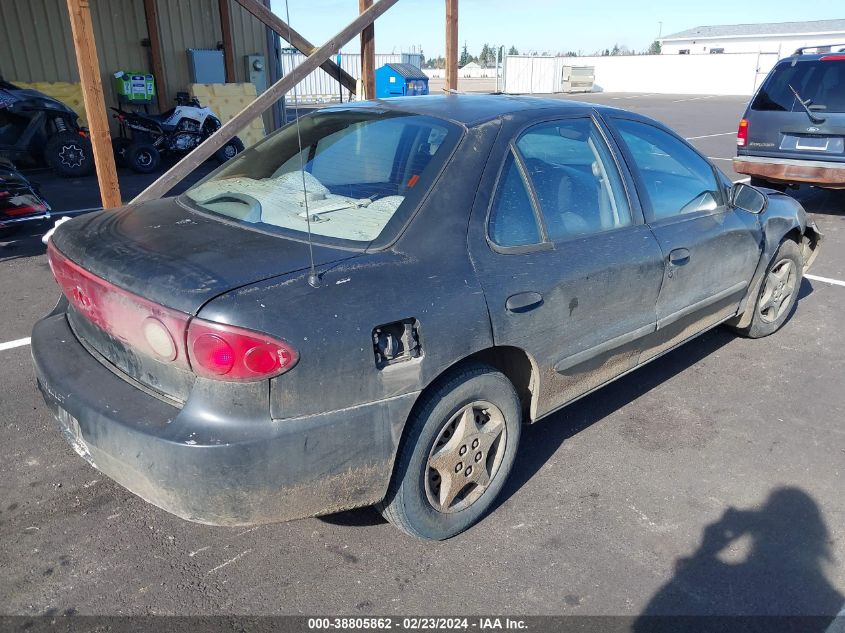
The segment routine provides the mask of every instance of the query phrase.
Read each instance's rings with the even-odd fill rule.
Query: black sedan
[[[497,96],[432,96],[357,103],[325,108],[273,134],[206,178],[182,196],[80,217],[59,227],[49,244],[49,263],[64,294],[55,309],[33,328],[32,348],[39,386],[71,445],[91,464],[144,499],[186,519],[210,524],[243,525],[305,517],[373,504],[402,531],[424,538],[445,539],[470,527],[489,509],[518,457],[521,424],[534,422],[709,329],[725,323],[744,336],[761,337],[780,329],[793,310],[803,273],[815,256],[820,235],[799,204],[787,196],[731,182],[684,140],[657,122],[628,112],[582,103]]]

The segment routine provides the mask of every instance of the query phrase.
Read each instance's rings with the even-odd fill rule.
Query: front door
[[[631,167],[636,176],[645,217],[660,245],[664,259],[664,278],[657,304],[657,332],[644,359],[660,353],[695,334],[735,314],[758,265],[761,249],[762,232],[757,216],[731,207],[722,180],[709,162],[681,139],[649,123],[615,117],[611,122],[626,149]]]
[[[496,345],[521,347],[533,357],[540,373],[536,415],[547,413],[637,365],[643,339],[655,331],[655,307],[663,273],[662,254],[654,236],[643,221],[636,201],[629,199],[630,180],[620,167],[602,128],[589,116],[552,120],[526,129],[512,144],[506,127],[483,177],[481,191],[496,190],[492,198],[480,195],[476,201],[470,232],[470,250],[486,296]]]

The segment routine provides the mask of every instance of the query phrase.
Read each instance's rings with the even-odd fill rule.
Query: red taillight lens
[[[298,359],[296,351],[286,343],[253,331],[208,321],[162,306],[126,291],[96,276],[67,259],[50,241],[48,245],[48,261],[55,277],[65,296],[76,311],[107,333],[134,348],[163,362],[170,362],[203,377],[229,381],[248,381],[266,379],[280,374],[293,367]]]
[[[820,61],[845,61],[845,54],[837,54],[833,55],[827,55],[820,58]]]
[[[270,338],[265,335],[248,330],[195,318],[191,320],[188,329],[188,346],[193,371],[200,376],[230,381],[247,381],[264,379],[278,375],[291,368],[297,362],[297,354],[287,343]]]
[[[748,122],[745,118],[740,120],[737,135],[737,146],[742,147],[746,147],[748,140]]]

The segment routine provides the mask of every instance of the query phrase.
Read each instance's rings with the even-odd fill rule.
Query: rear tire
[[[135,172],[145,174],[149,174],[158,170],[161,162],[161,157],[159,151],[152,145],[148,143],[141,143],[133,142],[127,147],[125,156],[126,164]]]
[[[94,168],[93,152],[90,139],[73,132],[68,131],[56,134],[48,139],[45,145],[44,154],[45,162],[60,175],[64,177],[81,177],[89,175],[93,172]]]
[[[112,143],[116,165],[119,167],[127,167],[126,153],[128,148],[132,143],[131,139],[124,137],[116,137],[112,139]]]
[[[759,338],[770,335],[780,329],[788,319],[797,300],[803,276],[803,259],[798,244],[791,239],[787,239],[780,246],[768,266],[754,302],[752,319],[747,328],[735,329],[739,334],[751,338]]]
[[[410,417],[399,450],[387,496],[377,507],[385,518],[405,533],[424,539],[443,540],[459,534],[479,521],[490,508],[512,469],[521,432],[521,405],[515,388],[505,375],[487,365],[471,365],[448,377],[421,398]]]

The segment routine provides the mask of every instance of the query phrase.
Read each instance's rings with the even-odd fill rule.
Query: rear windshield
[[[363,247],[380,236],[394,217],[400,220],[411,212],[433,181],[460,136],[460,128],[442,120],[419,115],[352,109],[340,111],[324,111],[301,118],[299,126],[292,123],[240,155],[187,192],[187,197],[205,211],[257,228],[303,237],[307,233],[309,215],[311,236],[318,241]]]
[[[781,63],[775,67],[756,96],[751,106],[753,110],[784,111],[793,112],[804,111],[790,87],[795,89],[811,110],[821,112],[845,113],[845,59],[841,59],[827,60],[821,59]]]

